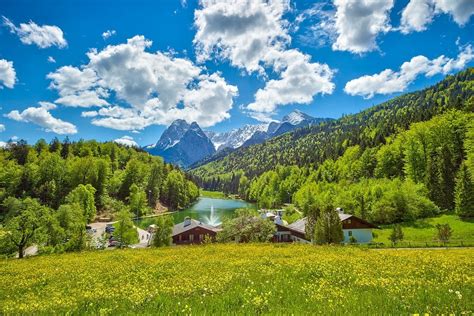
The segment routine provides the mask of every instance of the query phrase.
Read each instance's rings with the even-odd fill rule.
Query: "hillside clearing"
[[[0,262],[0,313],[62,313],[66,312],[104,314],[132,312],[136,313],[195,314],[261,313],[268,314],[299,314],[332,313],[345,314],[404,313],[457,314],[474,310],[474,265],[472,260],[474,249],[376,251],[349,247],[317,247],[306,245],[251,244],[247,245],[217,245],[174,247],[157,249],[92,252],[36,257],[23,260],[4,260]]]
[[[474,220],[461,220],[457,215],[442,215],[442,216],[416,220],[415,222],[403,223],[401,224],[405,238],[401,244],[406,244],[410,243],[415,246],[418,245],[423,246],[423,243],[427,243],[430,245],[436,243],[435,237],[436,235],[436,224],[449,224],[453,230],[453,234],[450,240],[450,245],[458,245],[462,242],[469,245],[474,244]],[[374,240],[374,242],[382,242],[386,245],[390,245],[389,237],[392,231],[392,225],[381,226],[382,230],[374,230],[377,236]]]

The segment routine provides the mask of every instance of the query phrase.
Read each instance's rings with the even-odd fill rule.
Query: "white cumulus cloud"
[[[194,40],[198,55],[198,61],[205,61],[214,55],[229,60],[233,66],[245,69],[249,72],[259,71],[263,72],[262,62],[265,54],[268,50],[278,46],[283,46],[291,40],[288,34],[287,26],[288,22],[282,19],[283,14],[289,7],[288,1],[281,0],[273,1],[249,0],[244,1],[228,0],[223,1],[215,0],[200,0],[201,8],[195,11],[195,23],[197,30]]]
[[[200,6],[195,12],[195,25],[197,30],[194,40],[199,62],[215,58],[229,61],[231,65],[250,73],[258,73],[266,82],[265,86],[257,91],[254,102],[245,107],[251,116],[260,120],[269,120],[269,116],[276,110],[278,106],[295,103],[305,104],[311,102],[316,94],[332,93],[335,85],[331,82],[333,71],[325,64],[311,62],[311,57],[295,49],[287,48],[292,41],[288,31],[290,24],[282,17],[290,8],[289,1],[285,0],[274,1],[250,0],[245,1],[229,0],[222,1],[212,0],[200,0]],[[276,79],[268,80],[270,73],[278,75]]]
[[[47,78],[52,80],[49,87],[52,89],[58,90],[60,97],[55,102],[63,105],[75,107],[105,106],[109,104],[104,98],[108,98],[108,94],[104,89],[99,86],[99,79],[94,70],[92,69],[86,68],[82,70],[78,68],[70,66],[64,66],[47,75]]]
[[[366,75],[350,81],[346,83],[344,90],[347,94],[354,95],[359,95],[365,98],[371,98],[376,94],[388,94],[405,91],[407,88],[418,76],[423,75],[430,77],[439,74],[447,74],[453,71],[463,69],[470,61],[474,59],[474,53],[472,47],[469,45],[462,50],[456,58],[448,58],[443,55],[431,60],[426,57],[421,55],[413,57],[411,60],[403,63],[398,71],[394,71],[390,69],[386,69],[377,74],[371,75]]]
[[[428,26],[432,21],[436,14],[449,14],[458,25],[463,26],[469,21],[471,15],[474,14],[474,1],[470,0],[411,0],[402,11],[401,24],[400,29],[402,33],[420,32],[426,30]]]
[[[4,124],[0,124],[0,132],[4,132],[6,129]]]
[[[305,20],[309,20],[310,25],[305,33],[298,37],[304,44],[312,46],[324,46],[330,44],[334,51],[346,51],[357,54],[361,54],[379,49],[378,48],[377,41],[377,37],[392,30],[390,23],[390,13],[394,4],[394,0],[335,0],[331,3],[327,2],[316,3],[310,8],[304,11],[297,17],[296,21],[297,27]]]
[[[115,143],[123,145],[130,147],[139,147],[139,145],[134,141],[133,137],[129,136],[124,136],[120,138],[114,140]]]
[[[0,89],[4,86],[8,88],[13,88],[17,79],[15,70],[13,66],[13,62],[5,60],[6,59],[0,59]]]
[[[55,61],[54,57],[50,56],[48,56],[47,61],[50,63],[56,63],[56,59]]]
[[[65,66],[47,75],[52,80],[49,88],[57,90],[60,96],[55,102],[67,106],[86,107],[99,106],[104,107],[97,111],[85,111],[82,116],[95,118],[91,122],[96,125],[121,130],[140,130],[152,124],[169,124],[178,118],[197,122],[204,127],[211,126],[229,117],[229,112],[233,105],[233,99],[238,93],[237,87],[227,84],[219,73],[207,74],[204,68],[195,65],[188,59],[175,57],[171,54],[158,51],[154,53],[146,51],[153,45],[150,41],[138,35],[119,45],[110,45],[101,50],[91,49],[87,54],[90,62],[79,67]],[[119,106],[110,105],[110,95],[121,101]]]
[[[334,24],[337,35],[336,39],[332,46],[333,50],[347,51],[358,54],[376,50],[378,47],[376,41],[377,36],[382,33],[386,33],[391,29],[389,21],[389,15],[394,3],[393,0],[335,0],[334,4],[336,8]]]
[[[474,13],[474,1],[470,0],[434,0],[435,4],[436,11],[451,15],[455,22],[460,25],[464,25],[468,22],[470,18]]]
[[[35,44],[40,48],[47,48],[52,46],[56,46],[60,48],[63,48],[67,46],[67,42],[64,37],[63,31],[57,26],[48,25],[44,25],[40,26],[32,21],[28,23],[20,23],[19,28],[12,22],[7,18],[3,16],[3,21],[4,25],[8,27],[11,33],[16,34],[20,39],[22,43],[29,45]]]
[[[315,94],[331,94],[336,86],[331,81],[334,72],[325,64],[313,63],[308,62],[310,57],[296,50],[292,49],[281,52],[275,51],[274,62],[275,66],[284,68],[279,79],[268,81],[263,89],[259,89],[255,95],[255,101],[247,106],[248,109],[253,112],[273,113],[278,106],[292,103],[307,104],[312,102]]]
[[[12,111],[5,116],[13,120],[21,122],[32,123],[44,128],[45,131],[49,132],[53,132],[59,134],[76,134],[77,130],[76,126],[70,123],[57,118],[53,117],[49,111],[55,108],[54,104],[47,102],[40,102],[40,107],[30,107],[20,112],[17,110]]]

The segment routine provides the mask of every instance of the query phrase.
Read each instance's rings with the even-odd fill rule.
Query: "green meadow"
[[[440,245],[436,239],[436,235],[437,231],[436,226],[438,224],[449,224],[453,231],[452,236],[448,245],[457,246],[467,245],[465,246],[474,246],[474,219],[465,220],[461,219],[456,215],[441,215],[441,216],[422,219],[411,222],[401,223],[402,228],[404,235],[404,240],[398,244],[401,246],[427,246],[425,245],[432,246]],[[391,245],[389,238],[393,225],[387,225],[383,226],[380,226],[381,230],[374,230],[377,238],[374,238],[374,242],[384,243],[386,245]]]

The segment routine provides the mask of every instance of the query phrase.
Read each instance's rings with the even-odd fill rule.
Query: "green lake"
[[[254,204],[246,202],[242,200],[228,199],[221,199],[202,197],[194,204],[188,208],[171,214],[175,224],[182,222],[187,215],[192,218],[214,226],[219,225],[226,218],[231,218],[234,214],[235,210],[241,208],[257,208]],[[136,222],[139,227],[146,228],[150,225],[156,223],[156,217],[152,217],[150,218],[146,218],[140,219]]]

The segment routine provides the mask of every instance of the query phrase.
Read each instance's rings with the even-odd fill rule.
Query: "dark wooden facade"
[[[357,217],[353,216],[351,216],[346,219],[342,220],[342,229],[363,229],[378,228],[377,226]]]
[[[198,226],[180,233],[172,237],[173,243],[177,245],[190,244],[199,244],[203,242],[206,237],[205,236],[209,236],[213,240],[215,240],[217,233],[217,231],[207,229],[200,226]]]
[[[291,237],[293,236],[301,239],[305,239],[306,241],[306,237],[305,234],[298,231],[290,228],[286,226],[278,224],[276,224],[276,227],[277,233],[273,236],[272,241],[275,242],[292,242],[295,240]]]

